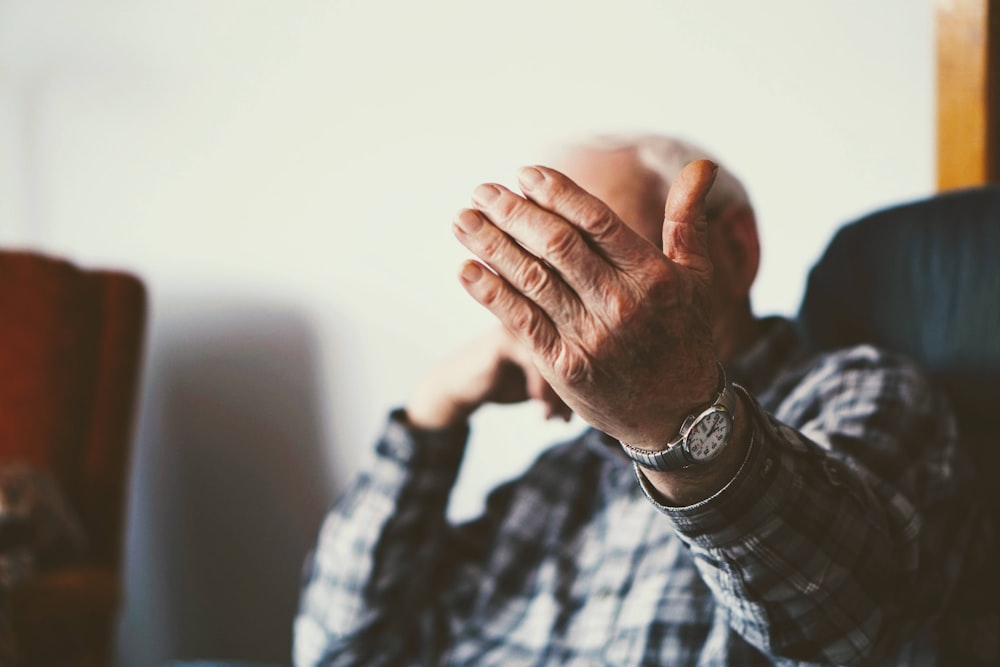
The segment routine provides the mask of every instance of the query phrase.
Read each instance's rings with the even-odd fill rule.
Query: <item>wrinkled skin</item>
[[[660,449],[691,410],[712,400],[717,386],[716,356],[712,338],[711,289],[712,273],[703,203],[717,168],[709,161],[696,161],[685,168],[670,189],[665,211],[662,251],[624,224],[605,204],[583,191],[562,173],[543,167],[530,167],[520,171],[521,196],[497,184],[483,184],[473,193],[473,208],[460,211],[453,228],[458,239],[481,260],[464,263],[460,279],[469,294],[493,313],[527,353],[495,352],[487,366],[495,379],[505,362],[517,365],[532,388],[524,391],[544,401],[552,413],[563,414],[563,404],[594,426],[619,439],[647,449]],[[466,406],[452,412],[453,420],[480,399],[504,395],[486,382],[464,394],[452,391],[453,404]],[[421,410],[410,416],[419,425]]]

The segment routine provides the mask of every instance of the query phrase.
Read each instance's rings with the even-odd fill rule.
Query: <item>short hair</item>
[[[562,145],[562,152],[577,150],[611,151],[632,149],[636,151],[639,161],[659,178],[663,185],[663,196],[664,200],[670,186],[685,165],[697,159],[709,159],[720,166],[713,186],[708,195],[706,203],[706,216],[711,220],[733,205],[751,207],[750,200],[745,188],[736,176],[708,151],[687,140],[670,136],[644,133],[640,134],[607,134],[592,136],[580,140],[568,142]]]

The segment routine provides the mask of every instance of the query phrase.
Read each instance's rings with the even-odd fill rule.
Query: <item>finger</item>
[[[559,417],[566,421],[571,417],[572,411],[555,391],[533,363],[528,352],[520,344],[511,356],[513,361],[521,367],[525,376],[527,393],[529,397],[542,403],[544,418],[549,419]]]
[[[553,270],[538,258],[525,250],[477,211],[466,208],[457,215],[453,228],[456,238],[468,249],[486,263],[515,289],[540,307],[555,323],[568,327],[578,320],[584,309],[576,296]]]
[[[583,237],[579,229],[559,216],[501,186],[494,184],[483,184],[473,192],[473,206],[500,229],[509,235],[530,252],[543,260],[557,271],[563,282],[584,300],[600,294],[607,282],[614,279],[613,268]]]
[[[635,262],[658,252],[636,232],[627,225],[603,202],[585,191],[564,174],[546,167],[536,166],[522,168],[518,175],[520,187],[526,196],[543,208],[570,222],[590,241],[590,245],[615,266],[628,269]]]
[[[708,160],[697,160],[684,167],[670,188],[665,208],[663,233],[663,253],[674,262],[697,272],[707,278],[711,278],[712,268],[708,244],[706,209],[706,199],[718,170],[718,165]]]
[[[552,322],[540,308],[510,286],[504,279],[488,270],[481,264],[473,260],[468,260],[462,266],[459,277],[463,286],[472,297],[485,307],[522,343],[538,355],[549,356],[560,344],[558,333]]]

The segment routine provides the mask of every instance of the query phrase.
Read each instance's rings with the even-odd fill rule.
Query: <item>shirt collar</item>
[[[758,335],[749,348],[735,360],[725,365],[729,381],[738,383],[754,394],[763,392],[774,383],[779,375],[803,355],[803,349],[799,336],[793,321],[783,317],[773,316],[758,320]]]

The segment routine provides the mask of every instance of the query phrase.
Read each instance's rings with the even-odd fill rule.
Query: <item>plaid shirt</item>
[[[546,451],[521,477],[494,490],[480,519],[459,525],[446,522],[446,504],[460,464],[467,431],[419,432],[407,426],[403,412],[393,412],[372,462],[328,515],[308,566],[295,631],[294,661],[300,667],[323,665],[666,665],[670,666],[851,664],[936,665],[946,628],[939,618],[974,546],[982,543],[979,517],[968,494],[968,465],[957,448],[952,414],[911,365],[866,345],[804,360],[790,322],[776,318],[764,322],[768,333],[728,373],[751,394],[752,444],[736,478],[714,496],[691,507],[664,507],[651,500],[613,440],[595,430]]]

